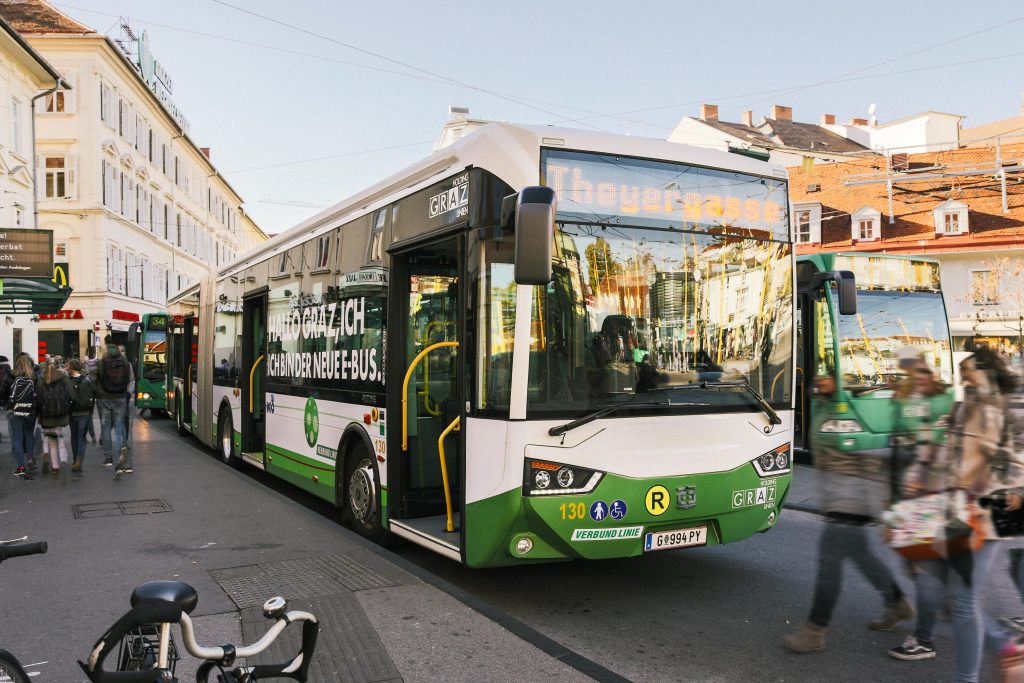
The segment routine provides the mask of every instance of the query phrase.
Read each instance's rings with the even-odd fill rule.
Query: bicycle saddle
[[[191,586],[181,581],[150,581],[140,585],[133,590],[130,599],[130,603],[133,608],[141,601],[153,600],[173,603],[180,608],[183,613],[190,614],[198,603],[198,592]]]

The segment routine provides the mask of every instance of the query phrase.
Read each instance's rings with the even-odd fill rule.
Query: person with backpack
[[[94,403],[94,387],[83,362],[77,358],[73,358],[68,362],[69,378],[71,389],[71,415],[70,419],[72,452],[74,457],[72,468],[73,474],[80,474],[86,450],[86,439],[89,423],[91,423]]]
[[[132,371],[128,362],[108,334],[106,340],[107,344],[105,356],[99,361],[97,369],[96,403],[101,422],[101,440],[104,450],[104,466],[113,466],[113,451],[117,451],[119,455],[115,475],[115,480],[133,470],[125,432],[127,403],[125,399],[132,380]]]
[[[44,444],[44,457],[48,456],[51,465],[50,472],[54,479],[60,478],[60,466],[69,462],[65,433],[70,421],[71,401],[71,389],[67,376],[61,369],[58,361],[51,359],[45,366],[36,388],[40,425],[42,429]]]
[[[98,384],[98,360],[96,357],[96,347],[90,344],[86,350],[86,357],[83,362],[85,369],[85,374],[90,380],[94,388]],[[97,443],[94,421],[91,414],[87,426],[88,435],[93,444]]]
[[[0,396],[5,398],[9,396],[10,388],[13,383],[13,371],[10,365],[9,360],[6,356],[0,355]],[[8,431],[10,436],[10,422],[8,422]],[[5,405],[0,405],[0,409],[5,409]]]
[[[12,449],[17,465],[14,475],[30,479],[31,475],[26,469],[26,457],[32,457],[35,448],[34,437],[37,403],[35,390],[34,365],[31,358],[27,354],[19,357],[16,362],[10,390],[6,403],[12,438]]]

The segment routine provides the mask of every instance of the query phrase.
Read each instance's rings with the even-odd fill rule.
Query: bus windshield
[[[792,377],[792,258],[788,235],[785,181],[722,170],[596,154],[548,150],[544,156],[544,181],[557,191],[559,203],[554,249],[553,280],[546,288],[533,288],[527,411],[529,417],[571,416],[624,401],[644,402],[644,412],[758,410],[754,394],[736,386],[747,384],[776,408],[789,408]]]
[[[854,393],[864,393],[874,389],[891,388],[906,376],[900,365],[900,358],[914,356],[924,359],[942,382],[952,383],[951,354],[946,314],[941,294],[937,291],[857,290],[858,313],[852,316],[838,316],[839,352],[843,386]],[[833,286],[832,291],[834,310],[838,310]]]
[[[146,379],[150,380],[163,381],[166,373],[166,362],[167,342],[166,331],[147,330],[143,338],[142,359],[142,376]]]

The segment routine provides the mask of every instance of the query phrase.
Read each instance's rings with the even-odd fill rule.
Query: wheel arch
[[[348,464],[348,459],[352,450],[355,445],[362,445],[368,454],[372,457],[374,453],[373,445],[365,429],[358,423],[352,422],[345,428],[340,439],[335,464],[335,506],[342,509],[345,504],[345,474]]]

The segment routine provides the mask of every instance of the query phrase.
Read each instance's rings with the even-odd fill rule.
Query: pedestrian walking
[[[85,374],[91,381],[93,388],[98,384],[98,361],[96,357],[96,347],[92,345],[88,345],[86,351],[86,357],[83,362],[85,367]],[[88,429],[88,434],[93,444],[97,443],[94,420],[91,415],[87,425]]]
[[[125,429],[127,404],[125,398],[132,380],[132,372],[127,360],[108,335],[105,355],[98,363],[96,392],[96,405],[100,415],[101,427],[101,439],[104,451],[104,466],[113,466],[113,455],[115,451],[119,454],[115,474],[115,479],[133,471]]]
[[[60,477],[61,467],[70,462],[66,440],[66,432],[70,422],[71,404],[71,388],[68,376],[61,370],[59,358],[52,358],[45,366],[41,377],[37,384],[36,391],[39,414],[39,420],[44,442],[43,457],[48,457],[51,467],[51,475],[56,479]]]
[[[22,355],[16,360],[10,392],[7,396],[8,419],[11,426],[12,448],[16,463],[15,475],[28,479],[32,478],[27,467],[27,458],[34,454],[35,446],[34,434],[36,421],[37,406],[34,365],[29,355]]]
[[[847,559],[861,572],[883,599],[883,612],[880,618],[869,624],[869,629],[886,631],[894,629],[899,622],[912,618],[914,614],[913,605],[900,588],[891,570],[875,553],[871,545],[872,525],[879,517],[888,500],[889,472],[884,458],[861,453],[845,453],[821,443],[812,444],[820,489],[821,507],[825,519],[819,543],[818,566],[810,613],[797,631],[784,637],[784,645],[794,653],[808,653],[825,649],[825,635],[841,590],[842,566]],[[836,382],[830,368],[821,368],[815,383],[815,401],[828,399],[836,392]],[[816,434],[822,420],[831,414],[826,410],[812,410],[817,421],[810,433]]]
[[[994,620],[982,617],[980,594],[998,549],[997,537],[989,511],[978,506],[979,498],[999,492],[1005,497],[1007,511],[1019,509],[1024,501],[1024,464],[1014,450],[1006,400],[1018,381],[995,352],[981,347],[959,364],[965,399],[953,409],[944,447],[917,451],[917,461],[907,470],[902,486],[905,495],[914,496],[936,493],[948,499],[956,495],[965,501],[962,521],[973,527],[960,548],[949,547],[941,557],[914,562],[918,618],[914,633],[901,645],[888,651],[893,658],[909,661],[932,658],[936,655],[933,636],[937,612],[948,599],[952,616],[956,681],[970,683],[978,681],[984,642],[1008,656],[1017,654],[1012,641]]]
[[[86,451],[86,437],[88,430],[88,425],[92,422],[95,399],[95,393],[93,383],[86,370],[83,362],[76,358],[68,362],[69,378],[71,385],[71,415],[70,420],[72,452],[74,457],[72,472],[80,475]]]
[[[10,394],[11,387],[15,378],[8,357],[0,355],[0,399],[0,410],[6,411],[6,401]],[[11,434],[11,425],[8,419],[8,432],[13,443],[13,437]]]

